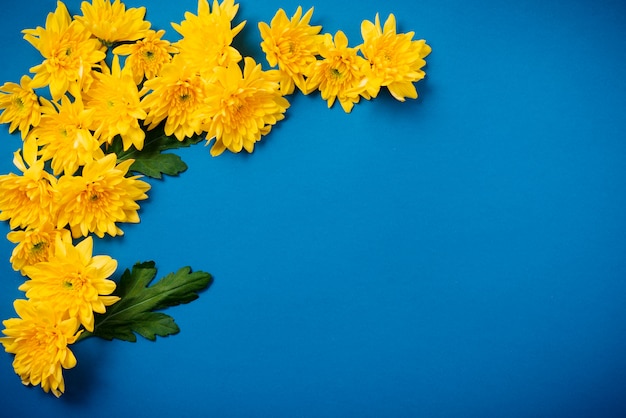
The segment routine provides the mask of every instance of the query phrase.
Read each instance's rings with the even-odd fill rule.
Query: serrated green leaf
[[[129,169],[132,171],[143,174],[149,177],[160,179],[163,174],[174,176],[186,170],[187,166],[178,155],[167,153],[153,153],[149,157],[145,154],[141,154],[141,158],[136,159]]]
[[[165,336],[177,333],[179,329],[172,317],[164,313],[154,311],[190,302],[200,297],[198,292],[209,287],[212,282],[212,276],[208,273],[200,271],[192,272],[190,267],[183,267],[175,273],[171,273],[149,286],[156,275],[157,270],[153,261],[134,264],[132,271],[126,270],[123,274],[114,294],[121,298],[118,302],[108,307],[106,313],[96,315],[93,333],[84,332],[80,339],[90,336],[96,336],[108,340],[117,339],[134,342],[137,334],[154,341],[157,336]]]
[[[169,153],[163,153],[163,151],[188,147],[201,141],[200,137],[196,136],[179,141],[176,137],[166,135],[162,126],[147,132],[142,150],[137,150],[133,145],[126,151],[123,150],[123,143],[120,137],[116,137],[106,150],[107,153],[116,153],[119,162],[129,159],[135,159],[134,163],[131,165],[130,170],[136,173],[143,174],[150,177],[160,179],[164,174],[174,176],[179,174],[187,169],[187,165],[182,160],[179,156]]]

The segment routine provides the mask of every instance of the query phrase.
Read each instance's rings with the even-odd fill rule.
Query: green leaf
[[[141,155],[131,166],[130,170],[143,174],[150,177],[160,179],[163,174],[174,176],[186,170],[187,166],[178,155],[167,153],[155,153],[148,157],[146,154],[139,154]]]
[[[95,336],[108,340],[117,339],[127,341],[136,342],[136,333],[152,341],[158,336],[162,337],[178,333],[179,329],[172,317],[156,310],[191,302],[199,297],[198,292],[209,287],[213,280],[210,274],[202,271],[192,272],[190,267],[183,267],[175,273],[171,273],[149,286],[155,277],[157,270],[153,261],[134,264],[132,271],[126,270],[123,274],[117,287],[113,294],[121,298],[118,302],[108,307],[105,314],[96,314],[93,333],[83,332],[80,339]]]
[[[147,132],[142,150],[137,150],[133,145],[126,151],[123,150],[123,142],[119,136],[114,139],[111,145],[109,145],[105,152],[117,154],[118,162],[133,158],[135,160],[129,169],[133,172],[143,174],[150,177],[160,179],[164,174],[174,176],[179,174],[187,169],[187,165],[182,160],[179,156],[171,153],[162,153],[166,150],[188,147],[201,141],[200,136],[194,136],[190,138],[185,138],[182,142],[172,136],[167,136],[164,132],[163,125]]]

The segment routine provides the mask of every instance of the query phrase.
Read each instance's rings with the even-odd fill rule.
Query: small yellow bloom
[[[197,16],[189,12],[185,13],[185,20],[178,24],[172,23],[173,27],[183,38],[175,44],[180,53],[180,59],[185,65],[193,67],[194,71],[204,74],[211,73],[215,66],[226,66],[240,61],[242,57],[238,50],[231,46],[233,39],[244,27],[245,21],[231,29],[231,23],[237,12],[239,7],[233,0],[223,0],[221,4],[214,0],[211,9],[207,0],[198,0],[198,12]]]
[[[141,99],[141,104],[148,113],[144,123],[150,131],[165,120],[164,133],[169,136],[173,135],[180,141],[202,132],[202,124],[205,117],[207,80],[201,76],[192,68],[182,64],[179,60],[179,54],[170,63],[164,66],[159,76],[145,82],[141,94],[147,94]]]
[[[62,97],[60,105],[42,99],[42,118],[39,125],[31,131],[29,138],[33,138],[41,148],[40,153],[43,161],[50,160],[54,175],[74,173],[79,167],[97,158],[101,158],[103,154],[98,141],[93,136],[95,109],[85,109],[81,96],[79,94],[73,102],[66,96]]]
[[[115,224],[118,222],[139,223],[137,200],[147,199],[146,193],[150,188],[150,184],[140,180],[138,176],[125,177],[133,160],[127,160],[116,165],[116,154],[108,154],[104,157],[91,162],[85,165],[80,176],[71,176],[65,175],[60,178],[57,186],[58,206],[57,227],[61,228],[69,225],[73,237],[87,236],[91,232],[102,238],[106,234],[113,236],[122,235],[123,231]]]
[[[51,392],[58,397],[63,394],[65,387],[62,370],[73,368],[77,363],[76,359],[68,345],[73,344],[82,331],[77,333],[79,324],[76,318],[67,318],[53,308],[52,303],[38,303],[19,299],[14,301],[14,307],[19,318],[13,318],[3,321],[5,337],[0,338],[6,352],[14,354],[13,366],[15,371],[20,377],[24,385],[40,385],[45,392]]]
[[[280,87],[283,94],[292,94],[296,85],[303,93],[307,94],[305,79],[309,74],[310,67],[316,60],[316,56],[319,52],[319,45],[323,40],[323,36],[319,35],[322,26],[310,26],[309,22],[312,16],[313,8],[309,9],[302,17],[302,9],[299,5],[290,21],[283,9],[279,9],[269,26],[263,21],[258,24],[262,39],[261,47],[265,54],[268,62],[273,67],[278,66],[281,74]]]
[[[369,66],[368,62],[357,54],[358,49],[348,47],[348,39],[342,31],[338,31],[333,38],[330,34],[326,34],[325,42],[320,46],[320,54],[323,59],[317,61],[313,68],[311,77],[307,81],[307,87],[311,90],[319,88],[322,99],[327,100],[329,109],[337,98],[345,112],[350,113],[355,103],[359,102],[361,95],[369,99],[365,88],[366,74]]]
[[[84,25],[90,33],[91,33],[104,44],[109,46],[118,41],[133,41],[144,37],[150,27],[150,22],[144,20],[146,9],[145,7],[133,8],[126,9],[125,5],[118,0],[115,0],[112,4],[110,0],[92,0],[91,4],[85,1],[81,2],[81,10],[84,16],[75,16],[75,19]]]
[[[69,230],[63,229],[57,229],[50,221],[40,226],[23,230],[12,231],[7,234],[7,239],[11,242],[17,244],[12,253],[10,261],[14,270],[19,271],[24,275],[23,267],[33,265],[39,262],[46,261],[54,255],[55,246],[55,242],[58,236],[65,242],[71,242],[71,235]]]
[[[371,65],[371,82],[368,87],[368,93],[375,98],[381,86],[386,86],[394,98],[404,102],[406,97],[413,99],[417,98],[417,92],[413,83],[423,79],[426,73],[421,69],[426,63],[424,59],[432,50],[423,40],[412,41],[414,33],[412,32],[401,34],[396,33],[396,22],[394,14],[390,14],[382,29],[378,13],[374,23],[364,19],[361,26],[361,31],[364,42],[360,47],[363,54],[369,61]]]
[[[86,106],[94,110],[93,125],[96,129],[94,136],[99,139],[100,143],[111,143],[116,135],[121,135],[124,150],[128,150],[132,144],[139,150],[143,148],[145,133],[139,125],[139,121],[147,116],[140,103],[140,98],[137,86],[134,81],[130,67],[120,68],[119,59],[115,54],[112,62],[112,66],[110,70],[103,65],[103,72],[94,74],[95,80],[88,93],[83,94]]]
[[[114,281],[108,279],[115,271],[117,267],[117,261],[106,255],[92,256],[93,244],[93,237],[87,237],[75,246],[58,238],[55,240],[55,254],[47,261],[24,267],[24,271],[30,279],[23,283],[18,289],[26,292],[26,296],[34,302],[44,302],[51,305],[56,310],[72,318],[78,318],[79,322],[89,331],[93,331],[94,325],[94,313],[104,313],[106,308],[120,299],[116,296],[109,296],[115,289],[116,285]]]
[[[23,174],[19,175],[11,173],[4,175],[0,175],[0,220],[9,220],[9,224],[12,229],[19,228],[35,228],[47,222],[54,220],[54,190],[57,180],[44,169],[44,161],[36,159],[36,146],[33,141],[27,140],[24,145],[24,159],[19,151],[15,152],[13,161],[15,165]]]
[[[233,64],[226,68],[220,67],[215,69],[214,77],[209,84],[207,92],[208,113],[210,119],[207,130],[207,140],[215,139],[211,152],[212,156],[220,155],[226,148],[235,153],[244,149],[249,152],[253,151],[255,142],[259,141],[263,135],[269,133],[273,125],[284,118],[284,114],[290,103],[280,93],[274,72],[263,72],[260,64],[256,64],[252,58],[246,57],[243,74],[238,64]]]
[[[25,39],[33,45],[42,55],[45,59],[43,63],[30,69],[35,75],[31,84],[33,88],[49,86],[52,98],[58,101],[68,90],[74,96],[78,95],[81,89],[87,90],[92,80],[92,68],[98,68],[98,63],[105,58],[104,48],[98,40],[91,37],[91,33],[85,29],[83,25],[76,21],[72,21],[66,6],[58,0],[56,12],[48,14],[45,28],[27,29],[23,31]]]
[[[4,110],[0,116],[0,123],[10,123],[9,132],[12,133],[15,129],[19,128],[23,140],[32,126],[38,126],[41,116],[40,107],[37,95],[31,86],[31,78],[27,76],[23,76],[19,84],[8,82],[0,87],[0,109]]]
[[[160,71],[163,66],[171,61],[172,55],[178,52],[178,49],[172,46],[169,41],[161,39],[165,32],[164,30],[155,31],[150,29],[144,38],[136,41],[134,44],[126,44],[118,46],[113,49],[113,54],[127,55],[124,66],[131,68],[133,75],[135,84],[139,85],[144,78],[151,79],[159,75]]]

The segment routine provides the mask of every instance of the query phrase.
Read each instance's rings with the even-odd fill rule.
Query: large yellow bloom
[[[140,180],[138,176],[125,177],[133,160],[127,160],[116,165],[116,154],[109,154],[99,160],[95,160],[85,165],[80,176],[62,176],[59,180],[57,187],[58,191],[58,206],[57,227],[63,227],[69,225],[73,237],[87,236],[91,232],[102,238],[106,234],[113,236],[122,235],[123,231],[115,224],[118,222],[139,223],[137,200],[147,199],[146,193],[150,188],[150,184]]]
[[[54,190],[57,180],[44,169],[44,161],[36,159],[36,146],[33,141],[26,141],[24,148],[24,159],[19,151],[15,152],[13,161],[15,165],[23,174],[19,175],[11,173],[4,175],[0,175],[0,220],[9,220],[9,224],[12,229],[19,228],[35,228],[47,222],[54,220]]]
[[[58,0],[56,12],[48,14],[45,28],[27,29],[23,31],[25,39],[33,45],[42,54],[45,59],[43,63],[30,69],[35,75],[31,85],[35,88],[49,86],[52,98],[57,101],[69,90],[73,96],[78,95],[81,89],[87,90],[92,80],[92,68],[97,68],[99,62],[105,58],[104,47],[97,39],[91,37],[91,33],[80,23],[72,20],[66,7],[62,2]]]
[[[0,87],[0,109],[4,110],[0,116],[0,123],[10,123],[9,132],[12,133],[15,129],[19,128],[23,140],[32,126],[38,126],[41,116],[40,107],[37,95],[31,86],[31,78],[27,76],[23,76],[19,84],[8,82]]]
[[[13,318],[3,321],[5,337],[0,338],[6,352],[14,354],[13,366],[15,371],[20,377],[24,385],[40,385],[46,393],[50,391],[58,397],[64,392],[65,387],[62,370],[73,368],[77,362],[75,356],[67,346],[74,343],[82,331],[77,333],[79,324],[76,318],[68,318],[64,317],[52,307],[51,303],[38,303],[19,299],[14,301],[14,306],[19,318]]]
[[[137,86],[134,81],[130,67],[120,68],[119,59],[116,54],[113,58],[111,69],[103,65],[103,72],[94,74],[95,82],[87,93],[83,94],[86,106],[94,111],[93,120],[93,126],[97,128],[94,136],[99,139],[100,143],[111,143],[116,135],[121,135],[124,151],[132,145],[139,150],[143,148],[145,133],[139,125],[139,121],[147,116],[140,103],[140,98]]]
[[[85,109],[81,96],[79,95],[73,103],[66,95],[61,100],[60,106],[43,99],[42,111],[43,115],[39,125],[31,131],[29,138],[34,138],[41,149],[40,153],[44,161],[50,160],[54,175],[74,173],[79,167],[103,155],[99,142],[94,137],[91,131],[94,127],[94,117],[95,109]]]
[[[320,54],[323,59],[317,61],[314,65],[311,76],[307,81],[307,88],[311,90],[319,88],[322,98],[327,101],[329,109],[337,99],[345,112],[350,113],[355,103],[359,102],[361,95],[368,98],[365,81],[369,65],[367,61],[357,54],[357,48],[348,48],[348,39],[342,31],[338,31],[333,38],[330,34],[326,34],[325,42],[320,46]]]
[[[261,47],[269,64],[274,67],[278,65],[281,74],[280,87],[283,94],[290,94],[294,91],[296,86],[307,95],[305,79],[309,74],[310,67],[316,60],[316,56],[319,52],[319,46],[323,39],[320,33],[322,26],[310,26],[309,22],[312,16],[313,8],[309,9],[302,17],[302,9],[299,5],[290,21],[283,9],[279,9],[269,26],[263,21],[258,24],[262,39]]]
[[[11,242],[17,244],[12,253],[10,261],[14,270],[19,271],[24,275],[23,267],[33,265],[39,262],[46,261],[54,255],[55,247],[55,242],[58,236],[65,242],[71,242],[71,235],[69,230],[65,229],[57,229],[52,222],[47,222],[37,227],[29,228],[25,230],[20,230],[12,231],[7,234],[7,239]]]
[[[135,84],[139,85],[144,78],[151,79],[159,75],[160,71],[163,66],[171,61],[172,55],[178,52],[178,49],[172,46],[169,41],[161,39],[165,32],[164,30],[155,31],[150,29],[144,38],[139,40],[132,44],[126,44],[118,46],[113,49],[113,54],[127,55],[124,66],[131,68]]]
[[[245,21],[231,29],[231,23],[237,12],[239,7],[233,0],[223,0],[221,4],[214,0],[211,9],[207,0],[198,0],[198,12],[197,16],[189,12],[185,12],[185,20],[178,24],[172,23],[173,28],[182,35],[182,39],[174,45],[179,49],[181,58],[187,65],[193,67],[195,71],[205,74],[210,73],[215,66],[226,66],[240,61],[242,57],[238,50],[231,46],[233,39],[244,27]]]
[[[205,118],[207,80],[201,76],[192,68],[179,61],[179,54],[170,63],[164,66],[159,76],[145,82],[141,94],[149,93],[142,98],[142,106],[149,112],[144,122],[150,130],[159,125],[162,121],[166,120],[164,130],[167,136],[173,135],[180,141],[202,132],[202,124]]]
[[[84,25],[87,29],[90,32],[104,44],[108,46],[119,41],[133,41],[144,37],[150,27],[150,22],[144,20],[146,9],[145,7],[133,8],[126,9],[125,5],[118,0],[116,0],[111,4],[111,0],[92,0],[91,4],[85,1],[81,2],[81,10],[84,16],[75,16],[75,19]]]
[[[104,313],[107,307],[119,300],[118,296],[109,296],[115,289],[116,285],[114,281],[108,279],[115,271],[117,267],[117,261],[106,255],[92,256],[93,244],[93,237],[87,237],[75,246],[58,238],[55,242],[55,254],[47,261],[24,267],[24,271],[30,279],[23,283],[18,289],[26,292],[26,296],[34,302],[40,302],[49,304],[56,310],[73,318],[78,318],[79,322],[89,331],[93,331],[94,325],[94,313]]]
[[[290,103],[280,93],[275,72],[263,72],[260,64],[256,64],[252,58],[246,57],[243,74],[238,64],[232,64],[226,68],[217,67],[207,91],[208,114],[211,118],[207,130],[207,140],[216,139],[211,149],[211,154],[215,156],[221,154],[226,148],[233,152],[238,152],[244,149],[249,152],[253,151],[254,143],[260,140],[262,135],[269,133],[273,125],[284,118],[284,114]]]
[[[390,14],[382,29],[378,13],[374,23],[364,19],[361,26],[361,31],[364,42],[360,47],[363,54],[369,61],[371,65],[372,82],[368,91],[372,97],[376,97],[381,86],[386,86],[394,98],[404,102],[406,97],[413,99],[417,98],[417,92],[413,83],[425,77],[425,72],[421,69],[426,63],[424,59],[432,50],[423,40],[412,40],[414,32],[396,34],[396,22],[394,14]]]

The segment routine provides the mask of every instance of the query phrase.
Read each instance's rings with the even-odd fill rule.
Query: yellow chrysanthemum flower
[[[47,261],[24,267],[24,271],[30,279],[23,283],[18,289],[26,292],[26,296],[34,302],[44,302],[51,305],[56,310],[78,320],[89,332],[93,331],[94,325],[94,313],[104,313],[107,307],[119,300],[118,296],[109,296],[116,288],[115,282],[107,279],[115,272],[118,262],[107,255],[100,255],[92,256],[93,244],[93,237],[87,237],[75,246],[58,238],[55,242],[55,254]]]
[[[172,55],[178,52],[178,49],[171,45],[169,41],[161,39],[165,32],[164,30],[155,31],[150,29],[144,38],[139,40],[132,44],[126,44],[118,46],[113,49],[113,53],[127,56],[124,66],[131,68],[133,75],[135,84],[139,85],[144,78],[151,79],[159,75],[160,71],[163,66],[171,61]]]
[[[147,94],[141,99],[141,104],[148,113],[144,123],[150,130],[159,125],[162,121],[166,120],[164,130],[167,136],[173,135],[180,141],[202,132],[202,124],[205,118],[207,80],[191,68],[178,61],[179,54],[170,63],[164,66],[159,76],[145,82],[141,94]]]
[[[3,111],[0,115],[0,123],[10,123],[9,132],[12,133],[19,128],[23,140],[31,128],[39,124],[41,113],[38,97],[31,86],[31,78],[27,76],[23,76],[18,84],[10,82],[6,83],[0,87],[0,107]]]
[[[424,59],[431,51],[430,46],[426,44],[424,40],[412,40],[414,32],[396,34],[396,22],[394,14],[390,14],[382,29],[378,13],[374,23],[364,19],[361,26],[361,31],[364,42],[360,47],[363,54],[371,63],[372,82],[368,91],[372,97],[376,97],[381,86],[386,86],[394,98],[404,102],[406,97],[413,99],[417,98],[417,92],[413,83],[423,79],[426,73],[421,69],[426,63]]]
[[[19,151],[15,152],[13,161],[15,165],[23,174],[19,175],[11,173],[4,175],[0,175],[0,220],[9,220],[9,224],[12,229],[19,228],[34,228],[54,219],[54,190],[57,180],[44,169],[44,162],[36,159],[36,146],[33,141],[27,140],[24,145],[24,159]]]
[[[338,99],[345,113],[350,113],[354,105],[359,102],[361,95],[368,98],[364,83],[369,64],[365,59],[357,54],[358,49],[348,47],[348,39],[342,31],[338,31],[333,38],[330,34],[326,34],[325,41],[320,47],[320,54],[323,59],[319,60],[314,64],[311,75],[307,80],[307,89],[312,90],[319,88],[322,98],[327,101],[329,109]]]
[[[181,60],[187,65],[193,67],[195,71],[205,74],[210,73],[215,66],[226,66],[240,61],[242,57],[238,50],[231,46],[233,39],[244,27],[245,21],[231,29],[231,23],[237,12],[239,7],[233,0],[223,0],[221,4],[214,0],[211,9],[207,0],[198,0],[198,12],[197,16],[189,12],[185,12],[185,20],[178,24],[172,23],[173,28],[182,35],[182,39],[174,44],[179,50]]]
[[[284,114],[290,103],[280,93],[275,71],[267,72],[262,71],[260,64],[256,64],[252,58],[246,57],[243,74],[238,64],[233,64],[226,68],[220,67],[215,69],[214,77],[209,84],[207,94],[208,114],[210,118],[207,130],[207,137],[209,141],[214,138],[215,142],[210,151],[213,156],[217,156],[227,149],[233,152],[239,152],[243,149],[249,152],[253,151],[255,142],[259,141],[262,135],[269,133],[273,125],[284,118]]]
[[[109,46],[118,41],[133,41],[143,38],[146,34],[150,27],[150,22],[144,20],[146,9],[145,7],[133,8],[126,9],[126,6],[118,0],[115,0],[112,4],[110,0],[92,0],[91,4],[85,1],[81,2],[81,10],[84,16],[75,16],[75,19],[84,25],[90,33],[91,33],[104,44]]]
[[[82,331],[78,332],[79,323],[76,318],[66,318],[54,309],[50,303],[38,303],[19,299],[14,301],[14,307],[19,318],[13,318],[3,321],[5,337],[0,338],[6,352],[14,354],[13,366],[15,371],[20,377],[24,385],[40,385],[46,393],[51,391],[57,398],[66,390],[61,369],[72,369],[77,363],[76,359],[68,345],[73,344]]]
[[[45,28],[27,29],[23,31],[25,39],[39,51],[45,59],[43,63],[30,69],[35,74],[31,86],[35,88],[49,86],[52,98],[58,101],[68,90],[74,96],[78,95],[81,89],[87,90],[92,80],[92,68],[97,68],[99,62],[105,58],[104,48],[98,40],[91,37],[91,33],[80,23],[72,20],[66,7],[62,2],[58,0],[56,12],[48,14]]]
[[[123,149],[127,151],[132,144],[140,151],[143,147],[145,135],[138,122],[147,116],[140,103],[138,88],[134,81],[130,67],[120,68],[119,59],[116,54],[113,58],[111,69],[103,65],[103,72],[94,74],[95,81],[88,92],[83,94],[83,98],[87,107],[93,110],[93,125],[96,129],[94,136],[99,139],[100,143],[111,143],[116,135],[120,135],[123,142]]]
[[[7,234],[7,239],[11,242],[17,244],[12,253],[10,261],[14,270],[19,271],[24,275],[23,268],[47,260],[54,255],[55,246],[55,242],[58,236],[65,242],[71,242],[71,235],[69,230],[65,229],[57,229],[50,221],[40,226],[24,230],[12,231]]]
[[[322,26],[310,26],[309,22],[312,16],[313,8],[309,9],[302,17],[302,9],[299,5],[290,21],[283,9],[279,9],[269,26],[263,21],[258,24],[262,39],[261,47],[266,55],[267,62],[273,67],[278,66],[281,73],[280,87],[283,94],[292,94],[296,85],[303,93],[307,94],[305,79],[309,74],[309,70],[319,52],[319,45],[323,40],[323,36],[319,34]]]
[[[137,200],[147,199],[146,192],[150,189],[150,185],[143,181],[139,180],[140,176],[125,177],[133,160],[127,160],[116,165],[116,154],[109,154],[99,160],[95,160],[85,165],[80,176],[72,176],[64,175],[59,179],[57,187],[59,200],[58,205],[57,227],[61,228],[69,225],[73,237],[87,236],[91,232],[102,238],[106,234],[113,236],[124,234],[122,230],[116,226],[116,222],[139,223]]]
[[[81,166],[104,155],[97,140],[91,132],[94,128],[94,118],[96,109],[85,109],[81,96],[79,95],[72,103],[67,96],[63,96],[60,104],[55,104],[42,98],[42,116],[39,126],[31,130],[29,138],[33,138],[41,148],[40,153],[44,161],[50,160],[54,175],[64,174],[72,174]]]

